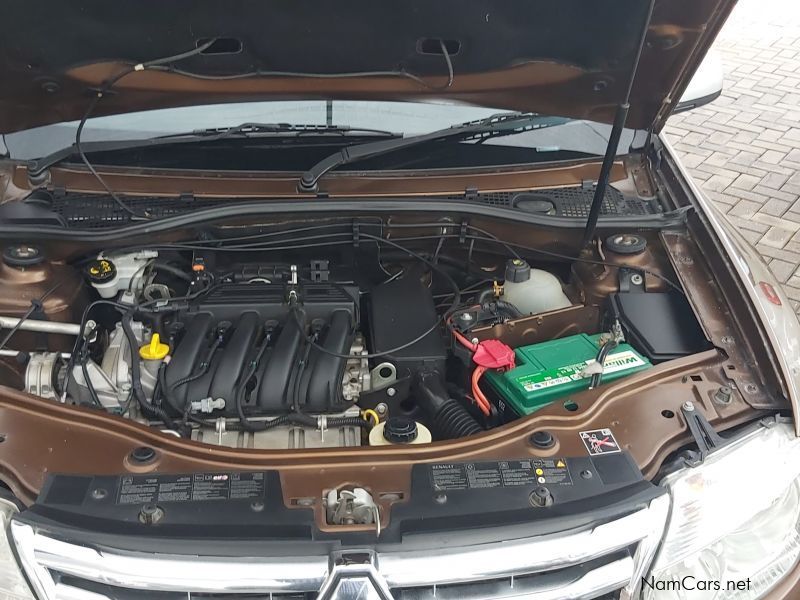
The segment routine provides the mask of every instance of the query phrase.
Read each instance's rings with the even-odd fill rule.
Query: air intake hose
[[[459,402],[448,395],[442,375],[434,370],[429,371],[420,371],[417,375],[416,382],[417,400],[420,407],[430,416],[434,433],[437,438],[454,439],[481,433],[483,429],[478,423]]]

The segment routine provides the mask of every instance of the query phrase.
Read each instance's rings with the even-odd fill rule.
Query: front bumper
[[[315,597],[319,600],[459,598],[465,600],[488,598],[509,598],[533,600],[554,600],[560,598],[596,598],[615,591],[623,598],[633,597],[659,543],[669,511],[669,498],[662,494],[637,510],[594,527],[534,537],[511,539],[510,531],[495,532],[508,537],[506,541],[470,542],[439,538],[440,546],[435,549],[367,548],[337,549],[326,553],[295,547],[284,555],[271,555],[250,551],[247,556],[220,553],[215,556],[168,553],[156,554],[68,541],[20,518],[12,522],[11,532],[21,564],[40,600],[101,600],[105,598],[157,597],[168,600],[198,596],[230,599],[255,594],[276,600]]]

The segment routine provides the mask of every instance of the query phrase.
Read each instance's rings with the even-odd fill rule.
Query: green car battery
[[[496,403],[500,413],[506,421],[530,414],[554,401],[587,389],[590,384],[591,375],[584,372],[587,366],[594,362],[600,348],[601,334],[595,335],[580,334],[515,349],[516,368],[503,372],[489,371],[484,377],[489,389],[489,395]],[[604,364],[602,382],[607,383],[650,368],[652,364],[628,344],[621,343],[608,354]]]

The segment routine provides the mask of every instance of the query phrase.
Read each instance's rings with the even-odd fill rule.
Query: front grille
[[[594,600],[631,597],[658,548],[670,503],[664,494],[639,511],[592,528],[528,538],[410,550],[376,552],[365,548],[337,551],[332,555],[222,557],[187,554],[158,554],[89,545],[57,539],[18,519],[11,522],[11,533],[21,563],[40,600],[141,600],[153,598],[167,600],[349,600],[357,598],[393,598],[397,600],[484,600],[492,599],[553,600],[567,597]],[[375,590],[375,594],[364,593],[365,586]]]

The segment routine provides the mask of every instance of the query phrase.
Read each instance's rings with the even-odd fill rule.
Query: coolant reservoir
[[[546,271],[538,269],[531,269],[530,265],[523,259],[511,259],[506,262],[505,281],[503,288],[503,300],[512,304],[524,314],[535,314],[570,307],[571,303],[563,291],[560,280],[552,274]]]
[[[407,417],[401,416],[396,417],[391,417],[385,421],[378,424],[370,431],[369,440],[370,446],[419,444],[431,443],[432,436],[429,430],[423,425]]]

